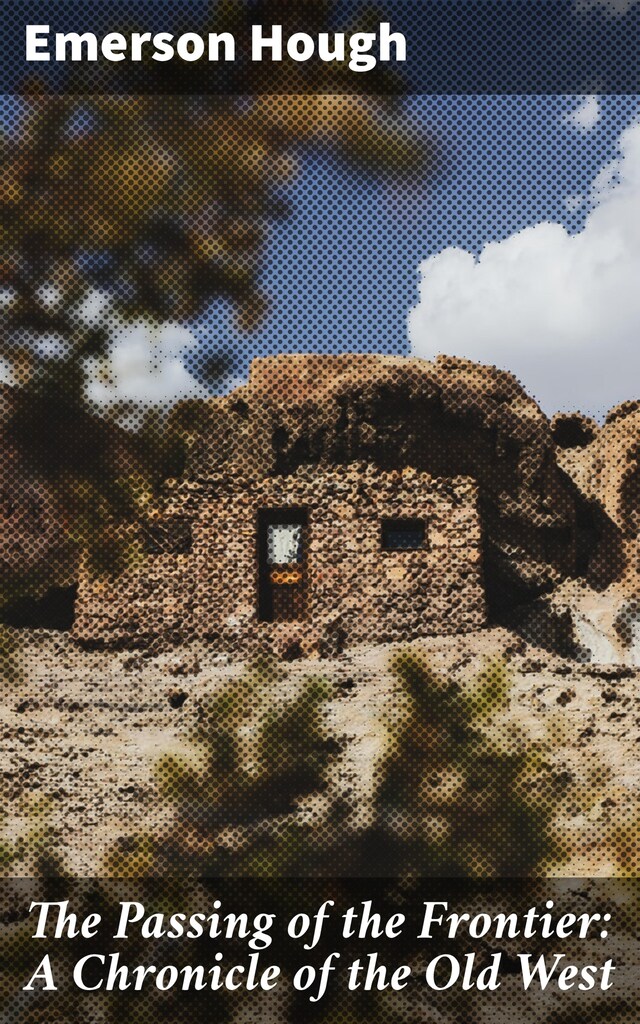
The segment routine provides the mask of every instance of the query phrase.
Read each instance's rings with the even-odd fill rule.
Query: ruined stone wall
[[[75,632],[78,639],[97,642],[148,642],[156,638],[203,638],[223,649],[245,653],[263,646],[282,653],[329,654],[349,644],[409,639],[421,635],[459,632],[478,628],[486,622],[481,560],[481,537],[476,488],[470,478],[436,479],[412,469],[383,473],[373,467],[353,466],[329,471],[307,468],[287,477],[270,477],[236,488],[211,481],[182,485],[176,492],[169,511],[191,519],[193,544],[190,554],[152,556],[141,568],[109,584],[82,581]],[[305,620],[286,623],[259,622],[257,525],[260,509],[306,508],[308,516],[308,584]],[[395,551],[381,549],[381,519],[424,519],[425,542],[419,549]]]

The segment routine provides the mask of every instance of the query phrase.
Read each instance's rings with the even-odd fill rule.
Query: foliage
[[[376,810],[382,847],[388,847],[399,874],[481,877],[526,876],[536,872],[552,855],[558,855],[549,829],[566,782],[546,765],[540,753],[520,729],[508,721],[507,711],[511,684],[503,661],[491,661],[468,689],[439,677],[420,656],[404,651],[395,659],[394,668],[408,695],[406,718],[393,736],[377,795]]]
[[[190,65],[187,93],[182,78],[186,70],[173,65],[162,69],[162,88],[142,94],[135,90],[135,69],[125,63],[112,68],[112,88],[103,92],[74,89],[52,96],[32,82],[26,90],[14,129],[2,133],[0,150],[4,171],[0,199],[1,285],[4,290],[2,355],[11,362],[20,380],[29,379],[46,356],[33,343],[33,335],[60,338],[63,358],[99,356],[105,345],[105,308],[126,317],[183,323],[202,313],[214,298],[231,300],[241,327],[254,327],[268,306],[259,286],[262,256],[270,228],[290,212],[283,192],[294,179],[304,151],[322,149],[356,165],[362,174],[414,171],[431,160],[425,140],[416,136],[398,99],[384,95],[385,70],[377,70],[378,95],[356,95],[348,90],[353,81],[345,65],[333,64],[330,77],[315,93],[287,94],[285,88],[249,95],[246,87],[231,95],[207,95],[207,64]],[[257,13],[250,4],[217,3],[214,28],[245,36]],[[341,19],[336,0],[316,0],[305,8],[305,27],[312,33]],[[285,31],[296,29],[300,11],[277,7]],[[86,302],[92,291],[109,300],[107,305]],[[190,16],[188,28],[206,30],[211,26],[196,24]],[[268,0],[261,15],[268,16]]]
[[[332,875],[434,876],[478,878],[535,875],[550,859],[562,859],[550,825],[568,780],[547,764],[541,751],[512,724],[506,712],[511,684],[503,662],[490,662],[468,689],[440,678],[418,655],[403,650],[392,665],[406,696],[402,721],[390,728],[386,754],[376,769],[375,790],[369,809],[346,799],[333,784],[333,763],[341,747],[323,732],[322,710],[328,696],[327,685],[311,679],[293,697],[283,698],[281,672],[268,663],[255,666],[247,676],[203,706],[192,758],[165,757],[158,769],[162,798],[173,810],[173,825],[162,838],[144,837],[135,842],[135,856],[127,859],[114,850],[109,869],[128,873],[220,875]]]
[[[289,211],[279,194],[295,175],[299,144],[338,146],[347,156],[369,139],[368,162],[372,169],[388,167],[402,147],[384,148],[385,137],[392,133],[394,121],[385,115],[385,104],[351,95],[199,99],[177,96],[74,96],[26,97],[19,134],[3,138],[5,175],[0,210],[4,254],[3,282],[13,300],[6,304],[6,332],[25,339],[25,345],[10,354],[25,376],[35,356],[25,332],[54,332],[87,356],[98,354],[105,341],[99,320],[81,307],[90,287],[112,298],[114,308],[130,317],[150,317],[161,322],[187,320],[203,311],[212,298],[221,296],[235,303],[240,326],[252,327],[264,313],[265,301],[257,289],[260,260],[269,227]]]
[[[61,858],[52,850],[52,832],[50,822],[50,801],[39,798],[31,800],[22,800],[11,804],[11,814],[7,800],[0,809],[0,878],[23,876],[34,878],[47,877],[64,877],[65,871]],[[21,823],[19,828],[14,827],[19,819]]]
[[[271,230],[292,208],[286,194],[304,154],[321,150],[355,163],[361,174],[400,172],[426,164],[426,145],[406,125],[398,99],[347,94],[206,96],[195,87],[204,68],[192,67],[192,90],[172,93],[171,68],[165,69],[162,94],[141,95],[126,87],[130,67],[113,67],[114,89],[108,93],[73,92],[54,96],[32,83],[18,105],[14,124],[0,133],[0,159],[3,169],[0,191],[0,368],[14,385],[10,411],[2,416],[3,440],[16,454],[16,473],[46,481],[61,530],[86,553],[97,571],[113,573],[126,563],[127,545],[118,524],[145,516],[143,496],[180,465],[179,437],[167,435],[159,410],[114,410],[134,417],[128,442],[88,415],[84,373],[88,366],[108,374],[110,344],[134,323],[185,324],[203,315],[214,300],[228,300],[242,329],[254,328],[269,308],[260,284],[265,248]],[[215,25],[238,33],[252,20],[246,4],[218,4]],[[310,30],[328,23],[338,14],[335,2],[321,2],[304,12]],[[203,381],[218,377],[224,368],[221,353],[212,353],[200,371]],[[337,83],[346,71],[336,67]]]
[[[293,681],[287,671],[269,659],[257,659],[240,677],[202,703],[194,732],[192,757],[167,756],[159,763],[158,780],[170,824],[164,832],[115,849],[108,867],[119,880],[95,883],[83,904],[76,888],[73,905],[101,911],[106,921],[116,900],[136,899],[155,913],[206,907],[214,899],[250,915],[275,909],[281,919],[317,908],[325,897],[334,900],[334,916],[363,899],[363,874],[404,875],[369,886],[383,912],[421,913],[422,899],[434,897],[431,883],[417,878],[451,871],[472,880],[491,876],[511,856],[505,874],[539,872],[554,846],[547,833],[553,809],[548,797],[560,788],[540,752],[508,724],[511,683],[504,662],[492,661],[464,688],[442,678],[412,649],[396,656],[393,667],[405,695],[403,719],[390,729],[387,751],[381,763],[370,820],[358,830],[350,819],[355,807],[340,810],[331,784],[339,751],[322,723],[330,688],[315,678]],[[373,1019],[399,1024],[425,1012],[417,983],[427,955],[468,953],[468,938],[439,945],[437,936],[426,950],[415,942],[416,929],[411,927],[400,940],[375,942],[383,962],[412,964],[415,982],[408,993],[346,993],[337,978],[322,1003],[312,1006],[305,994],[275,1001],[278,1019],[358,1022]],[[210,1009],[211,993],[158,992],[151,985],[144,996],[116,992],[112,998],[61,991],[54,1005],[60,1022],[99,1012],[105,1021],[147,1019],[151,1010],[158,1021],[196,1019],[204,1004]],[[550,881],[537,888],[505,883],[505,888],[460,888],[449,880],[448,891],[463,893],[467,910],[505,909],[521,912],[553,893],[558,908],[574,906],[575,890]],[[212,945],[208,938],[184,944],[142,938],[135,929],[125,948],[127,963],[210,963]],[[431,995],[438,1018],[453,1024],[475,1019],[486,994],[452,992]],[[276,942],[267,955],[290,978],[302,960],[321,963],[337,937],[328,931],[312,954]],[[637,889],[615,890],[618,927],[632,942],[637,914]],[[242,1021],[248,999],[241,993],[215,995],[217,1019]],[[629,1004],[623,998],[597,1006],[598,1020],[628,1019]],[[78,956],[77,942],[57,945],[57,969],[65,978]],[[5,942],[9,963],[24,971],[25,929],[14,935],[16,951]],[[246,950],[241,942],[224,944],[229,963],[242,962]],[[310,886],[294,878],[315,872],[333,877]],[[363,953],[357,943],[344,945],[344,963]],[[547,1024],[573,1018],[555,1009],[543,1018]],[[435,838],[431,819],[437,813],[447,825]],[[487,823],[490,812],[499,823],[493,833]],[[372,851],[388,859],[365,862]],[[544,942],[537,943],[535,956],[544,952]],[[543,839],[531,835],[534,822]],[[264,1002],[257,1012],[274,1010]]]
[[[281,698],[282,674],[270,661],[257,661],[238,683],[200,705],[200,720],[193,733],[194,746],[190,756],[167,755],[158,763],[157,776],[162,800],[173,809],[174,818],[170,831],[158,837],[144,835],[135,842],[132,853],[115,848],[109,860],[109,869],[116,874],[178,875],[197,874],[209,876],[294,874],[302,871],[314,838],[310,824],[299,828],[294,820],[301,800],[326,788],[326,771],[336,752],[336,744],[323,733],[322,710],[330,693],[324,681],[309,678],[292,697]]]

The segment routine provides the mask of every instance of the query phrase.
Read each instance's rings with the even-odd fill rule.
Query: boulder
[[[579,413],[566,414],[560,413],[554,416],[551,421],[551,432],[555,443],[559,449],[581,449],[590,444],[596,437],[599,431],[599,426],[594,420]]]
[[[602,428],[596,431],[591,443],[559,449],[558,460],[588,503],[600,510],[600,528],[592,543],[592,552],[584,579],[566,582],[548,597],[538,600],[522,616],[521,627],[530,639],[542,639],[561,634],[561,644],[586,662],[633,667],[640,665],[640,402],[626,402],[609,412]]]
[[[628,402],[612,411],[607,417],[605,424],[587,447],[558,452],[558,461],[573,481],[587,502],[601,510],[601,520],[604,530],[595,544],[587,575],[588,581],[598,589],[603,590],[612,583],[628,580],[626,588],[631,593],[635,588],[639,565],[640,511],[640,404]]]
[[[589,664],[621,666],[629,668],[640,667],[640,586],[632,587],[627,580],[613,584],[604,591],[596,590],[583,580],[567,580],[553,592],[538,599],[530,605],[519,609],[517,626],[522,635],[530,642]]]

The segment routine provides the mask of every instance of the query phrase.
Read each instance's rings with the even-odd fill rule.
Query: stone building
[[[74,631],[77,638],[88,643],[139,645],[200,637],[225,650],[244,652],[266,647],[282,654],[331,654],[353,643],[397,641],[427,634],[462,632],[483,626],[486,614],[482,578],[481,533],[476,484],[469,477],[436,478],[411,468],[385,472],[370,464],[328,468],[304,467],[289,475],[234,483],[228,479],[192,480],[177,484],[146,536],[147,557],[141,565],[112,581],[81,580]]]
[[[548,418],[510,373],[446,355],[429,361],[403,357],[348,353],[280,355],[253,360],[246,383],[225,395],[177,403],[169,413],[154,475],[167,482],[141,538],[147,556],[121,578],[95,581],[84,577],[80,546],[68,527],[76,513],[73,496],[55,484],[60,450],[81,472],[98,461],[110,477],[147,474],[150,453],[136,437],[86,413],[80,422],[63,417],[55,401],[36,406],[17,389],[0,388],[0,522],[0,573],[8,582],[9,603],[0,609],[0,621],[15,626],[70,628],[85,642],[135,645],[177,642],[197,635],[231,650],[254,648],[257,642],[285,649],[331,650],[363,639],[374,641],[475,628],[487,621],[513,627],[535,641],[569,652],[585,648],[585,631],[599,635],[603,616],[629,652],[638,650],[640,423],[638,402],[612,409],[603,428],[577,414]],[[36,427],[40,461],[24,458],[17,441]],[[113,524],[116,532],[130,528],[127,521]]]
[[[377,642],[478,628],[487,622],[518,623],[520,611],[568,580],[587,578],[601,567],[597,585],[605,587],[624,564],[624,529],[610,518],[598,495],[581,487],[567,461],[573,458],[575,423],[551,422],[510,373],[446,356],[431,362],[413,358],[347,354],[339,355],[282,355],[254,360],[246,384],[223,396],[179,403],[169,415],[168,437],[181,454],[171,471],[176,480],[168,487],[145,539],[147,556],[138,567],[113,581],[80,580],[74,629],[77,638],[92,643],[151,644],[201,637],[224,649],[247,651],[259,644],[285,650],[329,651],[361,641]],[[586,454],[597,444],[597,425],[582,425],[577,437]]]

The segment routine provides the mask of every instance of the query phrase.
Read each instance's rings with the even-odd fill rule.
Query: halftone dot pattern
[[[33,90],[37,81],[60,93],[118,92],[124,94],[158,92],[200,94],[299,93],[400,95],[424,93],[542,93],[637,92],[639,87],[637,47],[640,30],[640,15],[634,2],[621,4],[607,0],[586,3],[564,0],[484,0],[446,4],[430,0],[388,0],[381,11],[366,8],[357,0],[255,0],[211,6],[204,0],[162,5],[155,0],[138,0],[131,11],[125,3],[96,4],[90,12],[75,0],[51,0],[47,6],[48,26],[33,33],[34,57],[28,58],[24,31],[34,10],[27,0],[16,0],[7,13],[4,37],[6,58],[0,70],[0,90],[15,91],[27,80]],[[253,26],[262,26],[268,39],[273,25],[282,28],[282,51],[272,60],[271,48],[252,47]],[[225,46],[209,51],[208,32],[231,34],[236,44],[231,58]],[[332,60],[320,55],[320,33],[327,33],[326,47],[339,53],[335,34],[344,35],[344,55]],[[123,62],[113,61],[112,40],[103,48],[102,41],[116,26],[123,33],[116,44]],[[71,31],[92,36],[79,43],[63,38]],[[405,37],[405,44],[394,45],[397,33]],[[185,31],[191,36],[182,47],[179,41]],[[384,24],[391,26],[388,48]]]
[[[16,1021],[45,1021],[47,1009],[63,1022],[87,1013],[89,1019],[114,1020],[123,1013],[131,1020],[207,1020],[214,1005],[217,1018],[233,1021],[256,1009],[271,1019],[360,1021],[366,1018],[385,1022],[412,1021],[436,1009],[441,1019],[456,1020],[480,1012],[489,997],[493,1016],[515,1011],[550,1024],[559,1019],[571,1021],[595,1003],[593,1021],[620,1020],[632,1024],[636,999],[629,982],[620,984],[614,998],[592,991],[589,1001],[573,992],[564,993],[560,1019],[544,997],[519,992],[514,977],[518,940],[500,918],[505,909],[522,916],[535,911],[535,939],[528,944],[536,959],[545,948],[544,928],[554,934],[560,919],[581,897],[575,880],[548,882],[545,887],[526,882],[476,889],[450,880],[449,892],[467,906],[469,921],[439,923],[436,890],[415,882],[392,888],[376,885],[369,889],[332,883],[331,890],[312,882],[202,882],[186,888],[172,882],[155,883],[147,881],[135,887],[124,882],[80,882],[63,887],[50,883],[48,895],[69,897],[80,912],[99,914],[106,929],[119,933],[119,954],[105,954],[113,941],[58,939],[56,965],[57,991],[23,991],[6,1006]],[[357,933],[367,913],[357,899],[366,893],[372,898],[367,931],[401,913],[407,932],[402,934],[395,917],[395,938],[380,938],[375,944],[382,957],[372,966],[390,978],[386,964],[406,963],[405,984],[393,992],[374,984],[371,992],[362,991],[373,939],[359,939]],[[507,968],[498,989],[446,989],[457,957],[464,962],[474,931],[485,934],[470,976],[486,980],[492,958],[485,951],[497,942]],[[587,946],[594,952],[608,935],[613,910],[619,908],[625,897],[623,888],[610,882],[590,884],[588,894],[599,908]],[[185,942],[165,937],[175,928],[166,909],[179,906],[201,923],[204,933]],[[621,971],[632,949],[636,910],[628,908],[620,939],[612,947]],[[12,896],[18,910],[7,949],[14,955],[24,938],[23,906],[29,890],[15,887]],[[90,959],[76,968],[77,976],[93,990],[85,993],[65,981],[81,950],[91,948]],[[326,915],[311,952],[302,946],[315,914],[322,906]],[[319,1001],[320,976],[309,971],[310,963],[320,965],[332,957],[333,971]],[[281,967],[271,991],[254,991],[271,964]],[[414,941],[427,915],[420,900],[431,901],[430,940]],[[359,967],[358,985],[348,989],[346,963]],[[10,959],[11,979],[22,976],[26,963]],[[287,935],[287,922],[296,918],[298,941]],[[135,899],[121,916],[118,903]],[[350,931],[342,927],[351,907]],[[564,945],[580,949],[580,941],[568,942]],[[145,899],[145,911],[140,912],[139,898]],[[322,902],[329,890],[333,902]]]
[[[548,895],[555,875],[636,877],[639,601],[640,404],[630,401],[610,411],[603,426],[577,412],[548,418],[512,374],[445,354],[430,362],[407,358],[403,339],[381,342],[356,282],[381,252],[380,292],[392,291],[407,253],[393,225],[432,190],[454,212],[475,204],[499,207],[493,230],[504,237],[549,214],[555,186],[542,161],[539,189],[513,181],[507,171],[450,180],[458,149],[473,145],[482,167],[496,138],[487,129],[486,97],[429,97],[430,131],[414,99],[346,93],[248,96],[48,94],[35,91],[13,104],[3,138],[1,335],[0,600],[2,607],[3,873],[40,895],[59,875],[98,877],[85,899],[104,908],[123,896],[125,881],[156,900],[225,893],[243,906],[266,895],[293,915],[297,900],[355,902],[358,882],[387,879],[380,898],[398,900],[393,881],[493,882],[534,878]],[[52,1002],[14,990],[31,957],[24,894],[3,893],[10,971],[4,996],[13,1021],[194,1019],[212,1010],[176,987],[149,986],[140,1002],[87,996],[65,984]],[[424,949],[402,949],[413,970],[410,992],[351,996],[338,984],[326,1004],[295,997],[275,999],[265,1014],[224,992],[214,1008],[220,1020],[425,1020]],[[504,1012],[549,1024],[636,1020],[637,992],[625,988],[614,1000],[530,1008],[520,990],[502,995]],[[351,313],[351,351],[343,352],[322,302],[332,283]],[[446,1021],[489,1019],[487,1006],[452,994],[437,1007]],[[221,301],[236,319],[219,343],[194,346],[183,360],[189,331],[206,336]],[[495,118],[527,135],[531,99],[495,99]],[[636,893],[627,903],[616,954],[635,970]],[[289,295],[279,354],[254,340]],[[372,240],[348,211],[375,207],[388,230]],[[458,245],[479,252],[483,229],[460,215]],[[210,396],[243,367],[253,346],[264,356],[229,394]],[[316,325],[313,339],[300,338],[293,292]],[[487,938],[480,962],[499,950],[510,963],[516,953]],[[457,112],[478,123],[471,137],[455,127]],[[617,138],[613,125],[597,138],[604,154]],[[566,214],[577,230],[589,199]],[[605,613],[594,622],[591,605],[604,593]],[[482,896],[502,907],[500,888]]]

